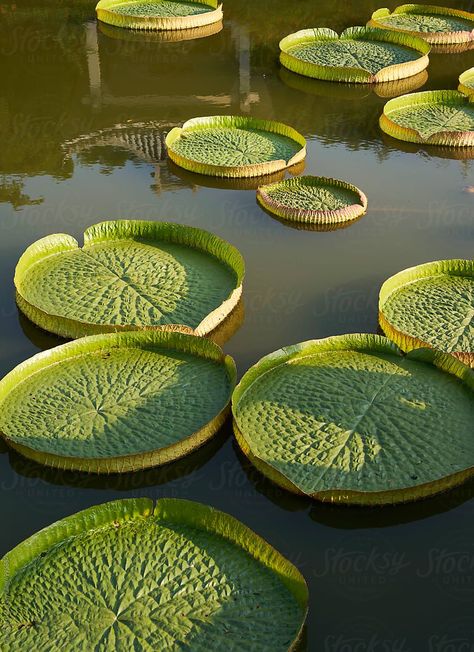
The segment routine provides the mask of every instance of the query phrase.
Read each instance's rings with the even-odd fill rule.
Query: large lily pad
[[[98,19],[103,22],[118,27],[146,30],[178,30],[198,28],[221,21],[223,16],[222,5],[216,0],[99,0],[96,9]]]
[[[389,278],[383,285],[380,292],[379,309],[380,323],[385,333],[405,351],[422,346],[429,346],[454,355],[466,364],[474,366],[474,262],[469,260],[443,260],[417,266],[403,271]]]
[[[178,325],[198,335],[210,334],[235,307],[241,295],[244,264],[239,252],[228,243],[205,231],[177,224],[140,221],[112,221],[93,226],[85,231],[83,249],[72,236],[60,234],[48,236],[31,245],[21,257],[16,269],[15,280],[18,306],[35,323],[44,329],[66,337],[76,337],[110,331],[148,329],[172,329]]]
[[[310,77],[329,81],[366,83],[389,82],[418,74],[426,68],[429,62],[428,55],[431,47],[423,40],[409,35],[387,32],[383,30],[361,27],[352,27],[344,31],[340,36],[332,30],[324,28],[302,30],[285,37],[280,43],[280,61],[288,70]]]
[[[305,176],[289,179],[259,188],[257,194],[258,201],[267,210],[284,220],[328,228],[351,222],[362,216],[367,211],[367,198],[360,190],[353,185],[340,180],[323,177]]]
[[[386,8],[380,9],[373,13],[368,25],[373,27],[406,33],[422,37],[431,44],[456,44],[474,41],[474,13],[452,8],[418,4],[408,4],[397,7],[393,12]]]
[[[140,650],[151,652],[169,650],[252,650],[264,652],[288,652],[299,636],[306,614],[308,595],[304,579],[294,566],[257,535],[231,516],[201,504],[177,499],[161,499],[156,504],[145,498],[117,501],[93,507],[53,524],[29,538],[6,555],[0,563],[0,647],[3,652],[30,650],[37,652]]]
[[[474,372],[453,357],[426,349],[414,351],[405,356],[388,339],[375,335],[349,335],[308,342],[284,348],[264,358],[246,373],[232,396],[236,437],[243,451],[261,472],[288,490],[325,501],[361,504],[379,504],[403,502],[433,494],[459,483],[472,475],[474,464],[474,437],[472,429],[474,418]]]
[[[474,96],[469,97],[457,91],[449,91],[429,91],[411,94],[390,100],[385,106],[380,121],[380,128],[389,135],[400,140],[423,144],[429,144],[453,147],[469,147],[474,146]]]
[[[232,359],[224,356],[220,348],[209,340],[179,333],[153,332],[109,334],[83,338],[37,355],[18,366],[0,382],[0,431],[11,446],[27,457],[53,467],[96,472],[124,472],[167,463],[185,455],[208,440],[224,422],[235,379],[235,367]]]
[[[215,116],[189,120],[182,127],[171,130],[166,139],[169,157],[178,165],[192,172],[206,175],[235,178],[252,177],[275,173],[303,161],[306,154],[306,141],[297,131],[279,122],[232,116]]]
[[[474,66],[461,74],[459,78],[459,91],[467,95],[474,94]]]

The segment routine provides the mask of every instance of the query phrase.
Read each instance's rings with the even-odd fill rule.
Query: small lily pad
[[[60,234],[48,236],[31,245],[19,260],[15,275],[18,305],[30,320],[44,329],[65,337],[74,337],[121,330],[160,329],[176,330],[176,326],[199,335],[208,335],[232,312],[241,297],[244,264],[239,252],[227,242],[205,231],[178,224],[127,220],[100,223],[85,230],[83,249],[72,236]]]
[[[224,356],[220,348],[209,340],[179,333],[153,332],[110,334],[83,338],[36,355],[17,367],[0,382],[0,431],[11,446],[26,457],[55,468],[100,472],[124,472],[164,464],[186,455],[213,436],[224,422],[235,379],[235,367],[232,359]]]
[[[98,19],[103,22],[118,27],[145,30],[178,30],[198,28],[221,21],[223,16],[222,5],[216,0],[99,0],[96,9]]]
[[[470,95],[474,94],[474,66],[461,74],[459,78],[459,86],[458,90],[466,95]]]
[[[285,37],[280,43],[280,61],[289,70],[305,76],[330,81],[358,83],[366,83],[389,82],[418,74],[426,68],[429,62],[428,55],[431,47],[424,41],[416,37],[363,27],[352,27],[344,31],[340,36],[332,30],[324,28],[302,30]]]
[[[422,144],[428,144],[452,147],[474,147],[474,103],[465,95],[457,91],[442,91],[429,91],[411,94],[390,100],[385,106],[380,121],[380,127],[387,134],[397,139]]]
[[[468,365],[474,366],[474,262],[469,260],[443,260],[420,265],[403,271],[389,278],[381,288],[379,304],[380,324],[386,334],[404,350],[409,350],[422,346],[432,347],[455,356]]]
[[[374,335],[349,335],[307,342],[284,348],[263,358],[243,376],[232,397],[235,432],[239,445],[255,466],[274,482],[295,493],[308,495],[322,501],[358,504],[382,504],[404,502],[431,495],[462,482],[474,473],[474,438],[472,428],[474,420],[474,372],[453,357],[426,348],[405,355],[388,339]]]
[[[256,534],[231,516],[199,503],[176,499],[159,499],[155,506],[152,500],[141,498],[115,501],[90,508],[55,523],[35,534],[8,553],[0,562],[0,648],[5,651],[34,650],[38,652],[82,652],[86,650],[210,650],[258,650],[262,652],[285,652],[294,648],[306,616],[308,594],[305,580],[293,565]]]
[[[367,209],[367,198],[358,188],[344,181],[324,177],[304,176],[289,179],[269,185],[260,187],[257,192],[257,198],[261,205],[273,214],[285,220],[327,227],[343,224],[354,221],[363,215]]]
[[[306,153],[306,141],[297,131],[281,123],[245,117],[224,116],[189,119],[182,127],[171,130],[166,139],[169,157],[173,162],[187,170],[201,174],[229,178],[254,177],[274,173],[297,164],[304,160]]]
[[[408,4],[397,7],[393,12],[386,8],[380,9],[373,13],[368,25],[372,27],[411,34],[422,37],[428,42],[434,44],[456,44],[474,41],[474,13],[452,8],[418,4]]]

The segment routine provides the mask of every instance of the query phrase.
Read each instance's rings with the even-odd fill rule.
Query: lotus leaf
[[[281,123],[244,117],[222,116],[198,118],[187,121],[182,127],[171,130],[166,139],[169,156],[173,162],[189,171],[212,176],[237,178],[258,176],[274,173],[301,162],[306,156],[306,146],[305,139],[293,129]]]
[[[96,9],[98,19],[103,22],[115,26],[133,29],[150,30],[178,30],[198,28],[223,20],[222,4],[218,4],[218,0],[99,0]]]
[[[286,37],[280,42],[280,61],[289,70],[306,76],[329,81],[367,83],[394,81],[420,73],[427,67],[430,46],[420,38],[376,29],[361,27],[353,27],[344,31],[340,36],[335,32],[326,28],[302,30]]]
[[[367,197],[354,186],[343,181],[322,177],[305,176],[289,179],[259,188],[257,194],[258,200],[265,209],[285,220],[293,221],[324,226],[330,226],[353,221],[365,214],[367,207]]]
[[[68,235],[51,235],[31,245],[21,257],[16,269],[15,280],[18,306],[32,321],[44,329],[66,337],[75,337],[109,331],[148,329],[176,329],[175,324],[202,336],[212,332],[235,307],[241,295],[244,266],[239,252],[228,243],[205,231],[177,224],[140,221],[115,221],[102,223],[85,230],[83,248],[79,248],[77,241]]]
[[[385,333],[405,351],[422,346],[428,346],[456,356],[466,364],[474,366],[474,262],[467,260],[443,260],[417,266],[403,271],[393,276],[384,283],[381,289],[379,307],[380,323]]]
[[[408,4],[397,7],[393,12],[386,8],[380,9],[373,13],[368,25],[373,27],[417,35],[422,37],[430,43],[437,44],[456,44],[474,41],[474,13],[452,8],[418,4]]]
[[[298,570],[261,538],[234,518],[205,505],[179,499],[160,499],[155,506],[152,501],[144,498],[117,501],[93,507],[57,522],[34,535],[8,553],[0,563],[0,649],[4,652],[31,650],[38,652],[63,652],[129,650],[165,651],[254,650],[258,652],[285,652],[293,648],[305,618],[307,605],[307,586]]]
[[[380,126],[384,132],[393,137],[404,141],[453,147],[470,147],[474,145],[474,97],[469,98],[457,91],[427,91],[402,96],[391,100],[385,105],[383,113],[380,119]]]
[[[190,452],[213,436],[224,422],[235,379],[235,367],[232,359],[223,355],[219,347],[206,339],[179,333],[157,332],[135,332],[94,336],[80,339],[37,355],[17,367],[0,382],[0,430],[10,445],[25,456],[50,466],[96,472],[124,472],[170,462]]]
[[[324,501],[358,504],[384,504],[408,501],[434,494],[461,482],[472,475],[474,466],[474,438],[472,428],[474,417],[474,372],[453,357],[425,348],[404,355],[389,339],[374,335],[347,335],[299,344],[282,349],[262,359],[244,375],[232,398],[236,438],[243,451],[261,472],[288,490]]]

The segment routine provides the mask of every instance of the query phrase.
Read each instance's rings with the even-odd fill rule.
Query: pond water
[[[377,331],[377,292],[384,279],[403,268],[439,258],[472,258],[474,229],[474,163],[445,150],[429,150],[391,140],[380,132],[377,121],[390,90],[350,87],[302,79],[280,68],[277,58],[279,38],[309,25],[341,29],[366,22],[381,1],[292,0],[226,0],[224,30],[200,39],[165,42],[111,29],[95,23],[94,3],[84,0],[7,0],[0,5],[0,279],[0,374],[36,352],[60,343],[18,315],[12,281],[16,260],[31,242],[53,232],[66,232],[80,238],[85,227],[105,219],[132,218],[181,222],[211,230],[237,246],[246,258],[245,313],[241,327],[224,347],[236,359],[240,375],[262,355],[290,343],[342,333]],[[446,495],[405,507],[365,510],[328,507],[289,495],[263,479],[237,451],[228,426],[212,444],[181,462],[164,469],[105,479],[47,470],[3,449],[0,455],[0,555],[43,526],[93,504],[127,496],[174,496],[199,500],[232,513],[271,542],[302,570],[310,586],[310,609],[304,649],[336,651],[464,650],[473,638],[472,603],[474,599],[474,483],[470,483]],[[309,140],[305,173],[343,178],[362,188],[369,198],[369,214],[348,228],[327,233],[292,230],[258,208],[254,190],[234,188],[181,171],[162,158],[162,136],[172,127],[193,116],[234,113],[279,120],[292,125]],[[474,52],[432,55],[428,75],[412,80],[410,89],[456,89],[458,74],[474,65]],[[473,11],[473,1],[449,3]],[[391,10],[399,3],[385,0]]]

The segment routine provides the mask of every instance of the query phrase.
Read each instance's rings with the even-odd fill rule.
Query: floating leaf
[[[474,66],[461,74],[459,78],[459,91],[467,95],[471,95],[474,94]]]
[[[117,27],[146,30],[178,30],[200,28],[221,21],[223,16],[222,4],[218,4],[218,0],[99,0],[96,9],[98,19],[103,22]]]
[[[368,25],[372,27],[411,34],[422,37],[428,42],[434,44],[456,44],[474,41],[474,13],[451,8],[418,4],[408,4],[397,7],[393,12],[386,8],[380,9],[373,13]]]
[[[367,211],[367,198],[359,189],[352,185],[343,181],[323,177],[305,176],[290,179],[260,187],[257,192],[257,198],[261,205],[273,214],[285,220],[324,227],[332,227],[354,221],[362,216]]]
[[[72,236],[60,234],[48,236],[31,245],[19,260],[15,276],[18,305],[30,320],[44,329],[68,338],[120,330],[157,329],[176,329],[177,324],[198,335],[210,334],[235,307],[241,295],[244,264],[239,252],[227,242],[205,231],[177,224],[140,221],[111,221],[92,226],[85,232],[83,249]]]
[[[367,83],[388,82],[418,74],[426,68],[429,62],[428,55],[430,47],[424,40],[413,36],[364,27],[352,27],[344,31],[340,36],[332,30],[324,28],[302,30],[285,37],[280,43],[280,61],[289,70],[306,76],[329,81]]]
[[[442,91],[428,91],[406,95],[390,100],[385,106],[380,121],[380,126],[384,132],[395,138],[410,142],[455,147],[469,147],[474,145],[474,103],[461,92],[444,90]]]
[[[173,162],[189,171],[212,176],[236,178],[261,176],[274,173],[297,164],[304,160],[306,153],[306,141],[297,131],[281,123],[245,117],[227,116],[214,116],[189,120],[182,127],[171,130],[166,139],[169,156]]]
[[[107,37],[121,41],[142,43],[159,43],[188,41],[208,37],[219,33],[223,28],[223,20],[199,27],[186,29],[164,30],[141,30],[125,29],[101,22],[98,23],[99,31]]]
[[[381,288],[379,304],[380,323],[385,333],[403,349],[407,351],[422,346],[429,346],[454,355],[463,362],[474,367],[474,262],[467,260],[443,260],[420,265],[403,271],[389,278]]]
[[[359,504],[379,504],[403,502],[434,494],[459,483],[472,475],[474,463],[474,439],[472,428],[474,417],[474,372],[453,357],[426,349],[414,351],[406,356],[386,338],[374,335],[348,335],[307,342],[284,348],[262,359],[246,373],[234,392],[232,400],[236,438],[241,448],[258,469],[276,483],[291,491],[326,501]]]
[[[36,652],[77,652],[87,650],[258,650],[264,652],[287,652],[298,638],[306,615],[308,597],[306,583],[296,568],[261,538],[231,516],[199,503],[175,499],[159,499],[155,506],[151,500],[143,498],[116,501],[93,507],[57,522],[34,535],[8,553],[0,563],[0,648],[5,651],[32,649]]]
[[[125,472],[167,463],[187,454],[208,440],[223,425],[235,379],[235,367],[232,359],[224,356],[220,348],[208,340],[190,335],[163,332],[139,333],[104,334],[80,339],[37,355],[17,367],[0,382],[0,430],[10,445],[25,456],[41,463],[59,468],[99,472]]]

